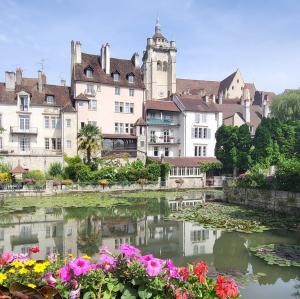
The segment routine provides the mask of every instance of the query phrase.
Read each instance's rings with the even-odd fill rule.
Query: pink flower
[[[71,262],[70,263],[70,267],[73,271],[75,276],[79,276],[83,274],[86,274],[90,269],[90,264],[89,260],[87,260],[83,258],[79,257],[81,258],[77,258]]]
[[[144,265],[148,263],[147,262],[151,261],[154,257],[153,255],[149,254],[150,255],[140,256],[138,259],[140,262],[141,263]]]
[[[76,289],[78,290],[74,290],[70,292],[70,299],[75,299],[79,297],[80,295],[80,288]]]
[[[49,285],[53,287],[54,286],[56,285],[56,280],[53,276],[51,272],[47,272],[44,278],[45,278],[45,279]]]
[[[1,258],[0,259],[0,265],[4,265],[8,263],[11,258],[11,254],[7,251],[4,251]]]
[[[177,269],[173,263],[172,260],[168,259],[166,262],[166,266],[168,270],[168,276],[171,278],[179,278],[179,275]]]
[[[111,252],[109,251],[107,246],[104,246],[100,248],[100,254],[99,252],[100,256],[102,254],[106,254],[111,255]]]
[[[134,247],[129,244],[122,244],[120,247],[120,252],[126,256],[128,257],[132,257],[136,255],[140,254],[140,250],[139,249]]]
[[[70,266],[68,263],[66,266],[62,267],[59,271],[59,275],[60,279],[64,282],[67,282],[71,280],[71,271]]]
[[[111,256],[106,254],[101,254],[100,258],[99,258],[101,262],[106,263],[104,264],[114,265],[116,264],[116,260]]]
[[[147,274],[152,277],[155,276],[159,275],[162,271],[162,261],[160,259],[154,258],[147,262],[145,266]]]

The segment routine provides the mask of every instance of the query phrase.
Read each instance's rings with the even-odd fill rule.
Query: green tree
[[[295,121],[300,119],[300,90],[289,90],[275,97],[272,102],[271,111],[272,116],[283,121],[288,121],[290,120]]]
[[[238,137],[238,141],[236,145],[237,151],[237,167],[239,171],[240,172],[244,172],[249,169],[251,162],[251,153],[252,141],[249,126],[245,124],[241,126],[240,126],[237,133]]]
[[[216,141],[215,154],[217,158],[222,162],[223,166],[223,170],[228,173],[233,173],[234,169],[236,169],[238,160],[237,157],[238,130],[238,127],[234,126],[229,126],[223,125],[217,130],[216,135]]]
[[[55,163],[51,163],[49,169],[48,173],[51,177],[55,178],[59,178],[63,176],[63,170],[64,172],[62,164],[59,162],[53,162]]]
[[[102,149],[102,136],[101,132],[99,128],[93,125],[89,124],[87,124],[79,131],[78,138],[78,150],[85,152],[86,159],[88,164],[91,164],[92,158],[92,156]]]

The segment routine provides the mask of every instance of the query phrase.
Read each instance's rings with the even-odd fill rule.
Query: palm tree
[[[83,151],[87,154],[86,155],[87,163],[90,164],[91,163],[92,155],[96,153],[101,150],[102,146],[102,136],[101,132],[99,128],[93,125],[89,124],[88,124],[81,128],[81,129],[78,134],[78,150]]]

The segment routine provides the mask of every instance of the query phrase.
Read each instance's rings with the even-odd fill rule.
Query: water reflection
[[[188,206],[192,206],[200,202],[211,199],[211,195],[200,194],[188,194],[182,197],[159,198],[148,201],[147,205],[127,206],[119,206],[102,209],[93,207],[54,209],[28,208],[17,211],[13,214],[8,214],[0,219],[0,254],[5,250],[23,253],[27,252],[28,248],[37,246],[41,247],[41,252],[37,254],[35,258],[42,259],[52,253],[59,253],[63,255],[71,253],[75,255],[87,254],[96,258],[101,246],[106,246],[111,252],[116,252],[121,243],[130,243],[139,247],[143,253],[151,253],[162,258],[172,258],[177,265],[182,265],[197,260],[204,259],[208,264],[211,271],[217,271],[233,273],[265,273],[265,276],[258,276],[258,283],[251,284],[244,292],[244,298],[253,298],[254,294],[259,294],[257,298],[281,298],[276,296],[275,287],[270,291],[268,285],[286,288],[285,298],[299,298],[299,268],[293,267],[287,268],[269,265],[251,254],[247,248],[261,244],[271,243],[300,244],[300,234],[284,231],[268,232],[256,234],[235,233],[205,228],[199,225],[182,221],[172,221],[164,219],[172,211]],[[273,291],[273,297],[263,296],[265,285],[268,294]],[[263,293],[257,293],[258,285]]]

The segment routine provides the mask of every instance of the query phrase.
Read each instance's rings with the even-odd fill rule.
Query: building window
[[[157,64],[157,71],[161,71],[162,69],[162,65],[161,61],[158,61]]]
[[[71,127],[71,119],[66,119],[66,127]]]
[[[120,95],[120,87],[116,86],[115,89],[115,95]]]
[[[129,129],[129,125],[127,122],[125,125],[125,133],[129,133],[130,132]]]
[[[154,155],[156,158],[159,154],[159,149],[156,145],[154,148]]]
[[[51,117],[51,126],[52,128],[56,128],[56,117]]]
[[[55,151],[57,147],[56,138],[51,138],[51,143],[53,151],[54,149]]]
[[[128,82],[130,83],[134,83],[134,75],[128,75]]]
[[[52,95],[47,95],[46,100],[48,105],[53,105],[54,103],[54,96]]]
[[[49,138],[45,138],[45,149],[49,150],[50,148]]]
[[[27,137],[20,137],[19,143],[20,149],[20,151],[25,152],[30,150],[30,139]]]
[[[164,154],[167,158],[169,155],[169,148],[167,147],[165,147]]]
[[[83,127],[84,129],[85,123],[85,122],[81,122],[80,125],[81,130]]]
[[[133,97],[134,95],[134,89],[129,89],[129,96]]]
[[[130,124],[130,134],[133,135],[133,131],[134,127],[133,124]]]
[[[44,119],[44,124],[45,128],[49,128],[49,116],[45,116]]]
[[[67,148],[70,149],[72,146],[71,140],[67,140],[66,143]]]
[[[130,103],[130,113],[134,113],[134,103]]]
[[[124,112],[126,113],[130,113],[130,103],[129,102],[125,102],[125,107]]]
[[[0,138],[0,150],[4,149],[3,148],[3,141],[1,136]]]
[[[140,147],[144,147],[145,146],[145,142],[144,141],[140,141]]]
[[[122,113],[124,110],[124,104],[123,102],[115,101],[115,112],[120,113]]]
[[[20,110],[23,111],[28,111],[29,105],[29,100],[27,95],[24,95],[20,96]]]
[[[94,85],[92,84],[87,84],[87,88],[86,93],[89,95],[95,95]]]
[[[92,78],[93,76],[93,70],[91,68],[87,68],[89,69],[86,69],[86,75],[88,78]]]
[[[61,150],[62,146],[61,148],[61,138],[57,138],[57,150]]]
[[[44,237],[49,238],[50,238],[51,234],[51,227],[50,226],[46,226],[46,236]]]
[[[30,126],[30,117],[27,115],[20,115],[19,119],[20,125],[20,130],[27,131],[25,130],[29,130]]]
[[[163,63],[163,71],[166,72],[167,70],[168,65],[166,61],[164,62]]]
[[[115,123],[115,133],[118,133],[119,131],[119,123]]]
[[[113,81],[119,81],[120,77],[120,74],[118,73],[114,73],[113,76]]]
[[[150,131],[150,142],[152,143],[156,143],[155,132],[156,131]]]
[[[97,101],[95,100],[90,100],[89,103],[89,110],[97,110]]]
[[[198,156],[202,157],[201,156],[205,157],[207,153],[207,149],[206,145],[198,145],[194,147],[194,156]]]
[[[207,115],[204,113],[196,113],[195,116],[195,123],[206,123],[207,121]]]

